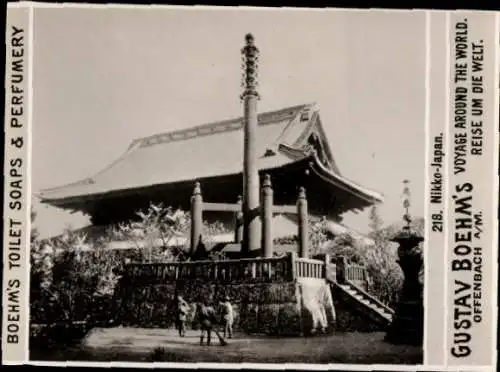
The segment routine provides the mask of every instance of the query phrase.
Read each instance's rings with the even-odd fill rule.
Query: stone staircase
[[[384,328],[388,326],[392,321],[394,313],[392,309],[382,303],[377,299],[369,294],[359,287],[351,282],[347,281],[343,283],[339,283],[335,281],[330,281],[332,293],[338,292],[345,299],[357,307],[357,309]]]

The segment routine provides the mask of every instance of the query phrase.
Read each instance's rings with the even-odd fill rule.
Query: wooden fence
[[[209,261],[197,261],[173,263],[130,264],[125,267],[125,276],[135,283],[142,284],[165,283],[173,282],[179,280],[191,280],[195,279],[213,282],[231,283],[240,282],[280,281],[292,279],[293,277],[292,262],[289,256],[274,258],[255,258],[231,260]]]
[[[346,265],[346,279],[352,281],[356,282],[361,281],[365,281],[366,270],[364,266],[355,264],[350,264]]]
[[[325,262],[320,260],[305,258],[297,258],[295,262],[295,276],[298,278],[318,278],[320,279],[325,278]]]

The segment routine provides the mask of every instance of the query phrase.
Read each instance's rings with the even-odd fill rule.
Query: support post
[[[323,277],[326,279],[328,279],[329,267],[331,258],[329,254],[326,253],[324,256],[324,262]]]
[[[200,183],[196,181],[191,201],[191,236],[190,253],[192,257],[195,253],[197,248],[201,240],[202,228],[202,207],[202,199]]]
[[[296,252],[290,252],[290,273],[290,280],[295,280],[297,276],[296,269],[296,262],[297,256]]]
[[[347,262],[346,257],[342,256],[341,256],[337,258],[336,267],[336,278],[338,283],[343,284],[346,282],[346,278],[347,274],[346,272],[347,268]]]
[[[299,193],[297,204],[299,220],[299,234],[298,232],[299,240],[299,254],[301,258],[308,258],[308,209],[306,196],[305,189],[301,186]]]
[[[261,208],[262,216],[262,250],[263,250],[262,254],[264,258],[268,258],[273,257],[273,235],[272,231],[273,201],[273,192],[271,184],[270,176],[266,174],[264,180],[262,190],[262,210]]]
[[[241,243],[243,239],[243,221],[242,202],[242,195],[238,196],[238,200],[237,203],[240,208],[240,210],[239,211],[235,213],[235,243]]]
[[[244,65],[243,80],[243,84],[244,90],[241,98],[244,104],[244,138],[243,175],[244,179],[243,186],[244,190],[243,211],[244,225],[242,251],[244,255],[248,255],[251,251],[259,248],[259,213],[256,213],[259,206],[259,179],[257,163],[256,133],[258,124],[257,109],[257,103],[259,96],[257,89],[257,63],[259,51],[255,45],[253,35],[247,34],[245,38],[246,42],[245,46],[241,50]]]

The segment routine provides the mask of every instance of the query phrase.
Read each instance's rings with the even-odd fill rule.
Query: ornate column
[[[241,195],[239,196],[238,197],[237,204],[240,208],[240,210],[239,211],[235,213],[235,243],[241,244],[241,243],[243,239],[243,231],[242,226],[243,228],[243,221],[242,223],[243,218],[243,214],[241,209],[242,207],[242,199]]]
[[[301,258],[308,258],[309,249],[308,234],[308,207],[306,195],[304,186],[299,189],[299,194],[297,202],[298,215],[299,219],[299,229],[298,233],[299,241],[299,254]]]
[[[241,96],[244,104],[244,136],[243,203],[243,233],[242,252],[244,256],[251,251],[259,248],[260,241],[259,236],[260,229],[259,218],[259,180],[257,163],[256,142],[256,132],[258,123],[257,112],[257,103],[259,96],[257,89],[257,64],[259,51],[254,42],[254,38],[250,33],[245,36],[246,44],[241,50],[243,61],[243,80],[242,85],[244,90]]]
[[[398,253],[398,263],[402,270],[404,275],[404,282],[399,297],[391,325],[386,335],[386,340],[392,343],[400,344],[423,345],[424,314],[423,301],[423,282],[420,277],[421,270],[423,269],[423,254],[420,243],[425,239],[417,232],[410,229],[411,218],[408,211],[409,204],[409,190],[407,184],[405,187],[405,199],[404,204],[406,211],[404,218],[407,224],[402,229],[391,241],[395,242],[399,244]],[[405,185],[409,182],[405,180]]]
[[[202,230],[203,224],[202,215],[203,211],[201,190],[200,183],[196,181],[193,193],[191,199],[191,228],[190,251],[190,255],[194,256],[199,245],[202,237]]]
[[[270,176],[265,174],[262,190],[261,216],[262,228],[262,247],[263,257],[268,258],[273,257],[273,234],[272,230],[273,206],[273,193]]]

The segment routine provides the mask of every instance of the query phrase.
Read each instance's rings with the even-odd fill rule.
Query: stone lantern
[[[406,211],[404,218],[406,225],[402,229],[391,241],[398,243],[398,263],[402,270],[404,275],[404,282],[395,311],[392,322],[386,336],[386,340],[391,343],[400,344],[423,345],[423,330],[424,326],[423,317],[424,313],[423,302],[423,283],[420,276],[421,271],[423,268],[423,253],[420,244],[425,239],[417,232],[412,230],[410,226],[411,220],[408,210],[409,206],[409,190],[407,184],[404,191],[406,196],[404,204]],[[405,184],[409,182],[405,180]]]

